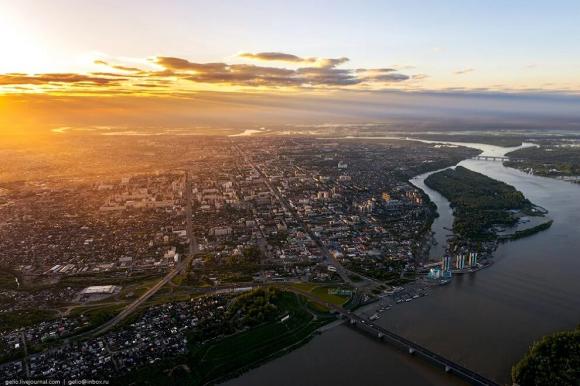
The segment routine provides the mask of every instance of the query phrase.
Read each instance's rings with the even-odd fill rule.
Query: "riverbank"
[[[548,220],[548,221],[530,228],[522,230],[517,230],[512,234],[502,236],[498,236],[500,241],[511,241],[530,236],[540,232],[546,230],[552,226],[554,220]]]
[[[234,319],[244,315],[240,320],[255,319],[255,321],[228,335],[218,334],[209,338],[198,330],[187,335],[187,352],[177,357],[164,359],[145,368],[141,368],[125,376],[113,380],[111,384],[122,385],[130,383],[148,385],[168,383],[175,384],[202,385],[219,383],[240,375],[271,360],[286,354],[302,346],[318,333],[319,329],[336,320],[336,316],[320,309],[306,298],[291,292],[271,288],[264,290],[256,290],[236,298],[240,308],[226,314],[228,319],[224,320],[225,325]],[[261,319],[257,319],[260,315],[264,315]]]
[[[578,186],[551,179],[526,174],[514,169],[504,167],[501,162],[466,160],[458,164],[513,186],[535,204],[549,209],[554,223],[550,228],[533,236],[499,244],[491,267],[473,274],[457,275],[449,285],[432,287],[427,296],[398,304],[384,314],[376,323],[488,377],[501,384],[511,384],[511,368],[527,351],[531,342],[555,331],[574,328],[578,322],[580,289],[577,273],[580,269],[577,253],[580,248],[580,207]],[[388,348],[343,326],[338,326],[317,337],[298,349],[226,383],[227,386],[268,386],[274,384],[281,386],[301,385],[316,386],[324,382],[339,386],[362,384],[370,386],[381,385],[387,382],[404,386],[465,384],[402,353]],[[426,174],[411,179],[411,183],[424,191],[437,207],[438,215],[431,227],[437,243],[431,247],[430,256],[442,256],[438,251],[446,246],[453,220],[453,214],[448,202],[442,195],[422,184]],[[471,143],[487,155],[503,156],[509,149]],[[368,311],[371,316],[375,309]]]
[[[517,239],[532,235],[550,227],[553,220],[545,218],[547,211],[532,204],[522,193],[511,186],[461,166],[457,166],[429,175],[424,181],[425,185],[437,191],[447,199],[453,209],[453,236],[449,239],[445,252],[445,256],[451,256],[455,263],[455,268],[460,272],[468,268],[472,271],[488,259],[492,258],[498,242]],[[444,270],[451,267],[443,267]]]
[[[568,195],[577,196],[579,192],[575,186],[550,179],[529,175],[504,166],[499,162],[467,160],[458,164],[513,186],[535,204],[538,211],[545,213],[544,208],[550,208],[550,218],[544,224],[527,229],[524,233],[515,233],[510,243],[500,243],[495,253],[494,268],[474,275],[470,274],[457,276],[451,284],[433,292],[433,296],[421,301],[422,305],[414,304],[395,310],[384,323],[398,332],[404,333],[431,348],[436,348],[454,358],[463,358],[463,363],[493,377],[497,382],[509,382],[511,367],[521,356],[533,339],[557,329],[577,323],[578,307],[569,307],[575,303],[574,297],[580,295],[580,289],[569,269],[579,264],[573,245],[578,244],[577,240],[570,237],[580,237],[573,221],[578,221],[576,213],[569,213],[580,204]],[[454,217],[447,214],[449,202],[437,192],[425,186],[425,191],[443,214],[432,226],[440,231],[435,236],[439,244],[445,244]],[[501,156],[507,149],[484,145],[479,147],[484,153]],[[485,328],[489,324],[502,326],[501,330]],[[405,326],[405,320],[414,320],[412,329]],[[545,313],[538,317],[533,316],[535,312]],[[561,240],[558,245],[554,245],[554,240]],[[428,314],[427,320],[420,316]],[[433,336],[432,331],[441,332]]]
[[[565,180],[571,182],[580,183],[580,139],[553,139],[547,140],[539,141],[540,147],[516,150],[506,154],[507,156],[515,159],[515,161],[508,161],[504,164],[509,167],[515,168],[531,174]]]

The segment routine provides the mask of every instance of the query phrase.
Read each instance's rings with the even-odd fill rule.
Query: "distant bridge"
[[[506,162],[510,161],[515,162],[521,162],[524,160],[517,158],[512,158],[504,156],[489,156],[480,155],[473,157],[470,159],[477,160],[491,161]]]

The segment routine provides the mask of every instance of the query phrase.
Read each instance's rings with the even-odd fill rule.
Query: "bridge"
[[[358,330],[406,351],[411,355],[419,357],[437,367],[466,381],[470,384],[480,386],[500,386],[499,384],[475,372],[422,346],[371,322],[358,315],[339,306],[324,301],[310,293],[290,286],[283,286],[283,288],[301,295],[339,314],[347,323],[347,325]]]
[[[354,314],[350,314],[342,317],[347,320],[350,326],[375,337],[380,340],[387,342],[398,348],[405,350],[411,355],[419,357],[441,369],[448,373],[451,373],[473,385],[488,386],[500,386],[499,384],[475,372],[464,367],[459,364],[440,355],[416,343],[411,341],[372,323]]]
[[[524,160],[517,158],[512,158],[504,156],[491,156],[480,155],[470,158],[473,160],[495,161],[502,162],[506,162],[510,161],[515,162],[521,162]]]

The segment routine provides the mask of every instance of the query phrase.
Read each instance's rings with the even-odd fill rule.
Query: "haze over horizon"
[[[553,3],[521,1],[459,2],[413,1],[404,3],[370,1],[355,8],[348,2],[298,1],[282,5],[254,1],[213,4],[179,1],[167,9],[162,1],[84,3],[62,0],[46,3],[25,0],[18,2],[0,1],[0,43],[7,54],[0,64],[0,134],[35,134],[66,126],[85,127],[99,125],[134,127],[260,127],[266,125],[384,122],[422,122],[421,126],[506,127],[578,130],[580,114],[580,50],[575,41],[580,32],[575,16],[579,14],[580,6],[572,0]]]

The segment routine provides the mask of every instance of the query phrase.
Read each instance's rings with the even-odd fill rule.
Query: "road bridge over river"
[[[477,373],[464,367],[457,363],[440,355],[435,353],[428,349],[366,320],[359,316],[352,314],[342,315],[348,322],[350,326],[361,331],[369,334],[383,341],[390,343],[395,346],[404,350],[407,350],[409,354],[419,357],[449,373],[451,373],[474,385],[493,385],[500,386],[496,382],[492,381]]]
[[[284,287],[288,290],[301,295],[319,304],[323,305],[341,316],[347,323],[350,327],[374,337],[375,338],[390,344],[398,348],[406,351],[411,355],[418,357],[441,369],[462,379],[473,385],[484,386],[500,386],[499,384],[473,371],[466,368],[461,365],[401,336],[375,324],[368,320],[354,313],[334,304],[328,303],[308,292],[300,290],[294,287]]]
[[[521,162],[524,160],[517,158],[513,158],[505,156],[491,156],[480,155],[473,157],[470,159],[477,160],[491,161],[506,162],[510,161],[515,162]]]

